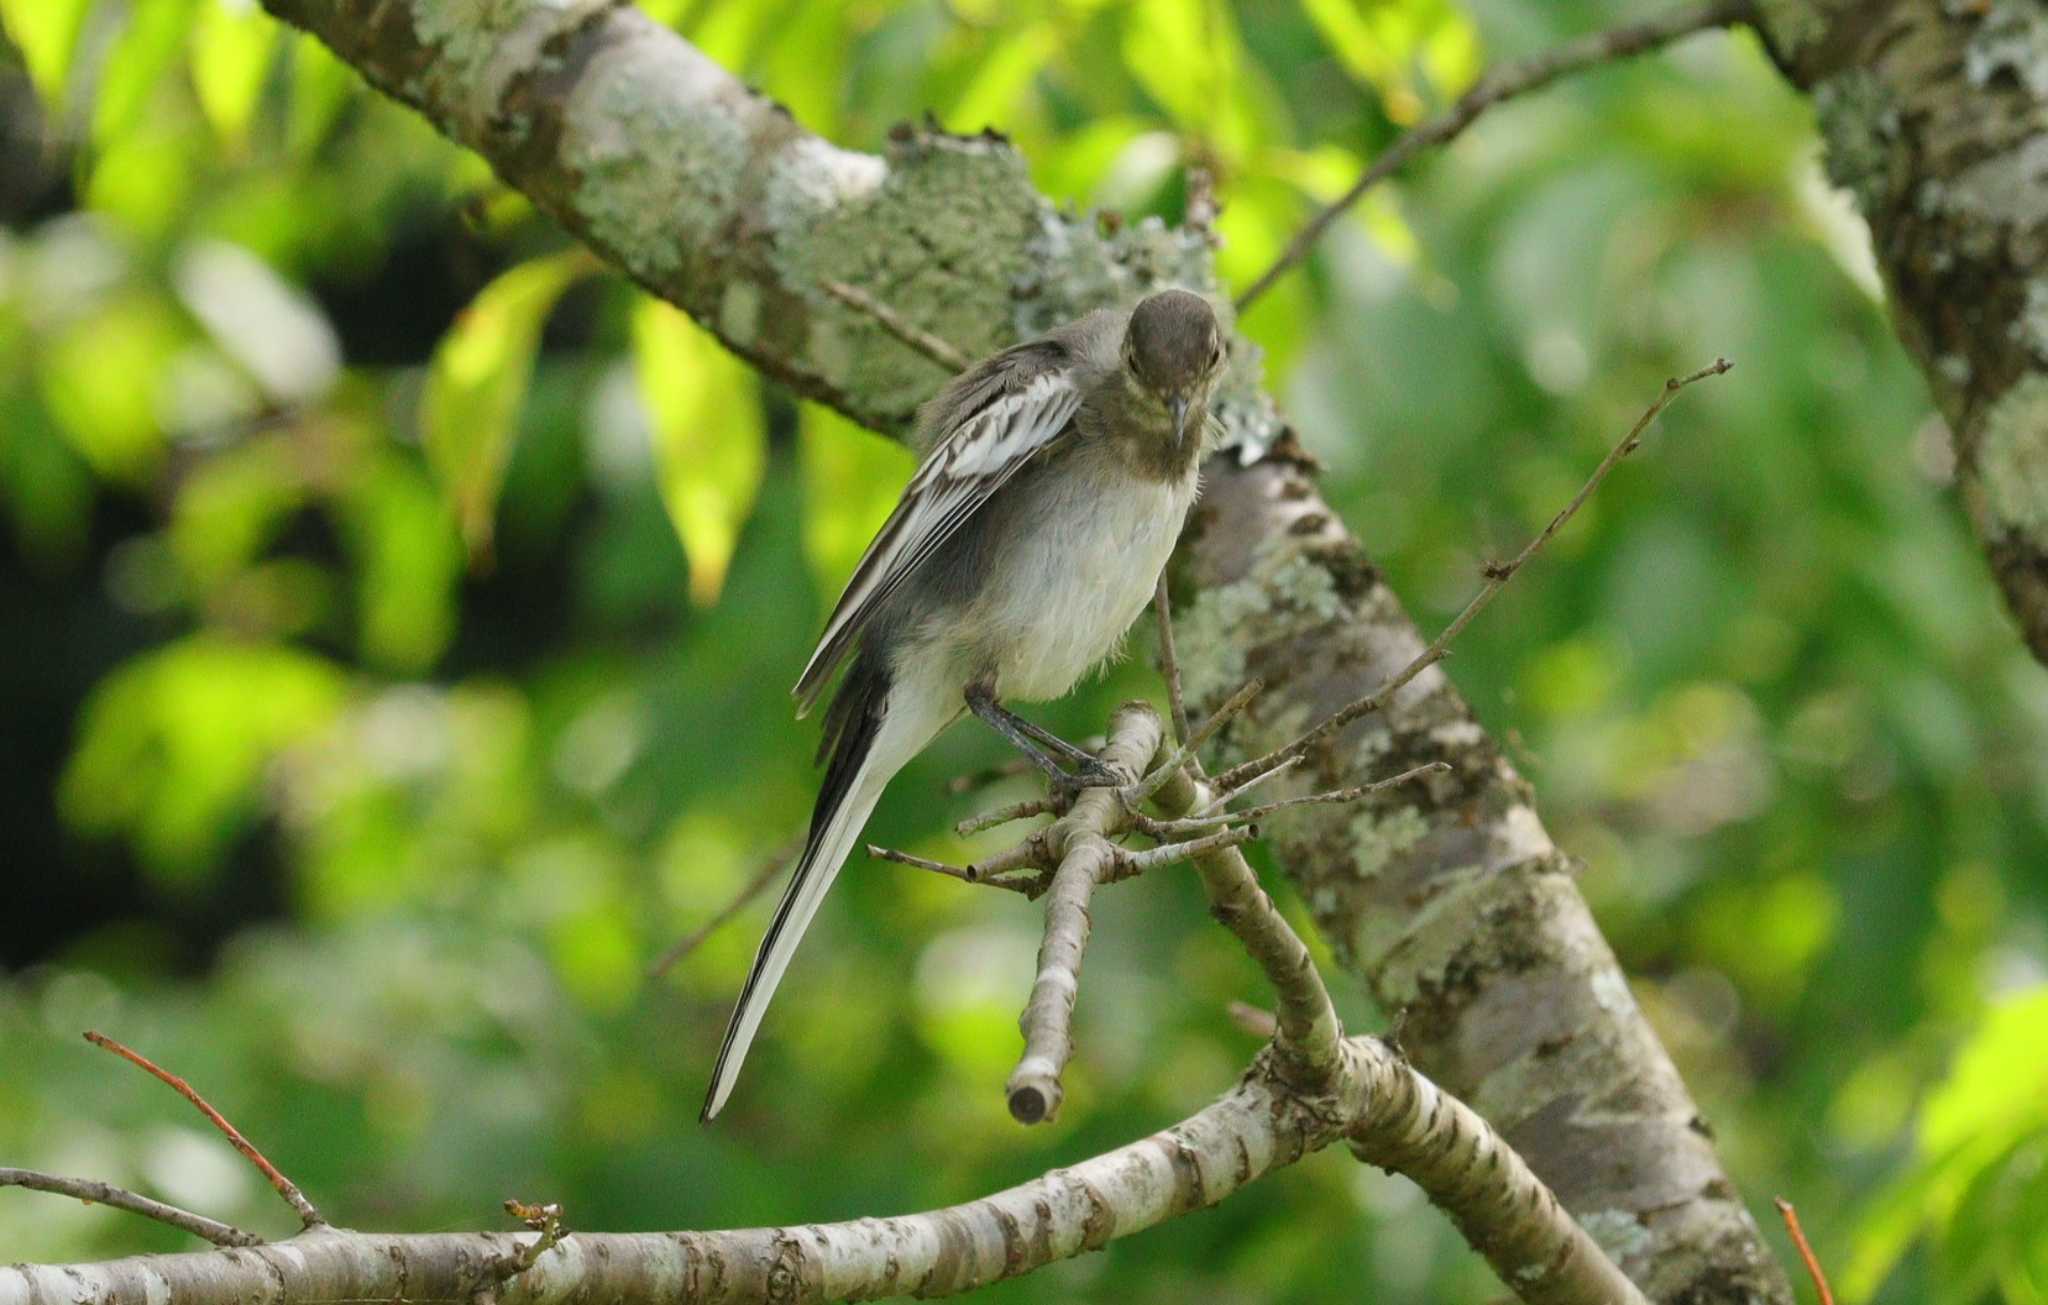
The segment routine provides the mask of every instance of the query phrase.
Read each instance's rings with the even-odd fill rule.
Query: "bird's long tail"
[[[928,742],[930,731],[919,732],[905,703],[892,712],[890,679],[864,658],[850,670],[828,713],[822,754],[830,754],[824,782],[816,802],[806,846],[761,943],[725,1036],[701,1118],[708,1123],[725,1105],[765,1011],[799,943],[891,777]]]

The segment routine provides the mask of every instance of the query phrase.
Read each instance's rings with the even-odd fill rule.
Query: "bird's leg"
[[[1118,787],[1125,780],[1091,754],[1000,705],[990,684],[979,681],[968,685],[964,694],[969,709],[1047,775],[1054,788],[1069,792],[1088,787]],[[1061,760],[1074,767],[1072,771],[1061,768]]]

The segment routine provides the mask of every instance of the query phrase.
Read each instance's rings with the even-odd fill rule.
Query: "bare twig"
[[[1018,1024],[1025,1040],[1022,1055],[1004,1087],[1010,1112],[1020,1123],[1031,1124],[1055,1118],[1063,1096],[1061,1077],[1072,1052],[1072,1013],[1091,925],[1088,904],[1097,885],[1117,875],[1124,852],[1109,841],[1111,833],[1121,829],[1127,812],[1114,789],[1082,790],[1068,814],[1024,841],[1058,860],[1050,882],[1036,977]],[[1112,720],[1109,741],[1099,754],[1104,764],[1136,774],[1159,749],[1163,732],[1156,712],[1146,703],[1122,706]]]
[[[1254,1037],[1265,1040],[1273,1039],[1278,1027],[1277,1020],[1270,1011],[1248,1003],[1232,1000],[1226,1008],[1227,1015],[1240,1029]]]
[[[1616,466],[1639,446],[1644,432],[1683,389],[1705,378],[1725,374],[1733,365],[1724,357],[1687,375],[1667,380],[1662,391],[1570,500],[1511,561],[1487,563],[1482,587],[1452,621],[1420,653],[1371,694],[1342,707],[1284,747],[1234,767],[1216,778],[1217,788],[1232,789],[1291,759],[1305,756],[1317,743],[1354,721],[1383,707],[1402,687],[1445,656],[1449,645],[1536,553],[1568,523]]]
[[[1194,816],[1203,816],[1216,813],[1254,789],[1288,772],[1300,763],[1301,758],[1294,757],[1257,775],[1235,788],[1221,791],[1214,797],[1196,809]]]
[[[1190,733],[1190,723],[1185,704],[1182,673],[1179,664],[1175,640],[1167,575],[1162,571],[1155,589],[1154,609],[1159,647],[1160,667],[1167,689],[1175,744],[1185,743]]]
[[[708,937],[734,918],[772,883],[789,860],[802,849],[802,836],[791,840],[763,862],[755,874],[734,898],[697,929],[674,944],[648,967],[647,976],[650,980],[660,978],[703,943]]]
[[[1169,782],[1195,757],[1199,747],[1246,707],[1264,685],[1254,678],[1243,685],[1201,725],[1196,727],[1165,760],[1157,765],[1142,779],[1121,791],[1128,808],[1136,810]]]
[[[520,1220],[531,1230],[539,1234],[534,1241],[524,1246],[506,1275],[508,1279],[531,1268],[541,1256],[570,1235],[563,1223],[563,1206],[559,1203],[530,1204],[509,1197],[504,1203],[505,1211]]]
[[[832,297],[871,318],[892,336],[950,372],[962,372],[972,365],[973,359],[946,341],[915,325],[892,308],[853,286],[833,280],[824,280],[818,284]]]
[[[993,887],[1016,892],[1032,900],[1043,893],[1045,885],[1029,876],[1006,876],[998,871],[990,871],[979,865],[961,867],[869,843],[866,850],[874,858],[925,870],[968,883]]]
[[[183,1078],[171,1073],[122,1043],[95,1031],[86,1031],[83,1035],[86,1040],[133,1063],[180,1093],[215,1125],[233,1146],[260,1170],[276,1191],[299,1216],[307,1229],[327,1226],[326,1220],[292,1181],[285,1176]]]
[[[1240,846],[1257,838],[1260,830],[1254,824],[1242,824],[1185,841],[1165,843],[1149,849],[1134,851],[1119,848],[1115,859],[1116,879],[1130,877],[1182,860],[1192,860],[1205,854]]]
[[[969,817],[956,823],[955,832],[963,838],[1015,821],[1053,812],[1055,808],[1051,797],[1025,800]]]
[[[1449,110],[1405,133],[1378,156],[1346,192],[1307,222],[1273,263],[1235,301],[1240,315],[1285,273],[1305,258],[1330,225],[1373,187],[1426,150],[1449,143],[1489,109],[1506,100],[1543,87],[1567,75],[1601,64],[1643,53],[1700,30],[1730,26],[1751,17],[1750,0],[1711,0],[1674,9],[1657,17],[1571,40],[1546,52],[1489,69]]]
[[[1775,1197],[1774,1203],[1814,1284],[1820,1305],[1834,1305],[1834,1298],[1826,1275],[1804,1232],[1793,1203],[1782,1197]]]
[[[227,1224],[99,1181],[55,1175],[25,1169],[0,1167],[0,1187],[12,1186],[70,1197],[88,1204],[100,1204],[134,1213],[178,1228],[219,1246],[230,1247],[249,1247],[265,1244],[262,1237]]]
[[[1392,788],[1428,774],[1447,773],[1452,769],[1448,762],[1436,761],[1416,766],[1390,777],[1365,785],[1289,798],[1238,811],[1227,810],[1172,820],[1148,820],[1139,825],[1143,831],[1156,837],[1174,837],[1197,832],[1202,829],[1257,820],[1275,812],[1305,805],[1344,804]]]

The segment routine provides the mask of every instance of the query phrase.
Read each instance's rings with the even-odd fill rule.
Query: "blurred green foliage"
[[[650,985],[646,964],[723,904],[806,817],[811,739],[785,698],[827,603],[911,468],[907,453],[779,392],[585,256],[471,158],[242,0],[0,0],[0,533],[11,919],[0,930],[0,1157],[125,1183],[271,1231],[288,1223],[251,1174],[170,1095],[76,1040],[99,1026],[189,1075],[345,1224],[412,1229],[488,1225],[503,1196],[564,1200],[576,1227],[648,1228],[833,1219],[957,1202],[1160,1126],[1218,1093],[1253,1048],[1221,1012],[1259,984],[1181,883],[1144,883],[1101,902],[1067,1111],[1054,1127],[1017,1130],[1000,1103],[1036,935],[1029,908],[879,866],[853,865],[790,979],[728,1117],[701,1130],[695,1107],[765,905]],[[2018,647],[1951,496],[1947,442],[1889,331],[1858,227],[1819,180],[1808,116],[1746,37],[1709,37],[1512,105],[1372,198],[1246,320],[1337,504],[1427,626],[1462,604],[1480,565],[1538,528],[1666,375],[1726,353],[1740,370],[1693,395],[1459,647],[1458,680],[1522,767],[1763,1223],[1774,1192],[1792,1197],[1852,1301],[2048,1301],[2047,679]],[[1398,131],[1453,97],[1485,64],[1622,17],[1623,5],[1371,0],[1260,4],[648,0],[647,7],[828,136],[869,149],[902,117],[1009,131],[1052,196],[1175,219],[1190,162],[1218,173],[1225,277],[1241,286]],[[986,1294],[993,1299],[1322,1300],[1373,1282],[1392,1298],[1487,1301],[1498,1288],[1410,1188],[1330,1155],[1157,1232]],[[4,1194],[9,1259],[81,1258],[182,1244],[168,1230],[41,1196]],[[941,779],[997,758],[991,739],[958,730],[898,782],[872,828],[877,840],[958,857]],[[1119,695],[1153,689],[1140,661],[1046,715],[1084,735]]]

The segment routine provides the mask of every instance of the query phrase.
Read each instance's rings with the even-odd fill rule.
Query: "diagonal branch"
[[[1276,260],[1237,297],[1236,306],[1241,315],[1289,270],[1304,259],[1332,223],[1375,186],[1427,150],[1449,144],[1485,112],[1503,102],[1595,66],[1644,53],[1696,32],[1751,20],[1754,10],[1752,0],[1710,0],[1684,5],[1657,16],[1572,40],[1542,54],[1492,67],[1444,113],[1404,133],[1376,159],[1342,196],[1318,212],[1292,239]]]
[[[0,1187],[10,1186],[70,1197],[88,1204],[100,1204],[130,1212],[178,1228],[219,1246],[230,1247],[250,1247],[264,1244],[264,1238],[227,1224],[99,1181],[50,1174],[24,1169],[0,1167]]]
[[[306,1229],[326,1227],[326,1221],[295,1183],[284,1175],[218,1111],[213,1107],[183,1078],[164,1069],[134,1050],[111,1038],[94,1031],[86,1031],[83,1035],[86,1040],[138,1066],[176,1091],[203,1114],[226,1138],[230,1144],[254,1165],[280,1196],[300,1217]]]

